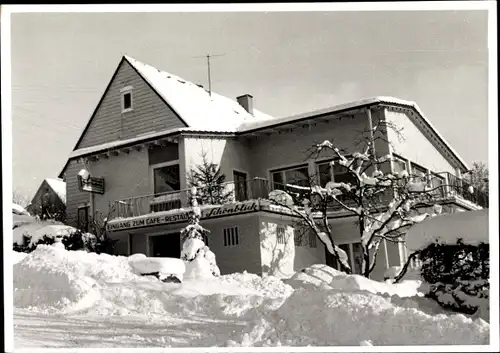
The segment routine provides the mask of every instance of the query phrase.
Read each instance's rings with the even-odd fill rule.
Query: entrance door
[[[88,232],[89,230],[89,221],[89,206],[83,206],[85,207],[80,207],[78,208],[77,219],[77,228],[84,232]]]
[[[181,252],[180,233],[171,233],[163,235],[154,236],[150,236],[149,240],[151,244],[152,254],[153,257],[161,257],[180,258]]]
[[[235,188],[235,200],[238,201],[244,201],[248,200],[247,181],[247,177],[246,173],[239,172],[237,171],[233,171]]]

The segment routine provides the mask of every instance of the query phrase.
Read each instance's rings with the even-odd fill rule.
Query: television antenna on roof
[[[208,77],[209,91],[209,96],[211,97],[212,90],[211,89],[211,71],[210,62],[210,58],[223,56],[226,54],[207,54],[203,56],[197,56],[192,58],[206,58],[207,60]]]

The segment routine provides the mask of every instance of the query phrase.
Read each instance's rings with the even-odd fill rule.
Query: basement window
[[[133,88],[132,86],[128,86],[121,89],[121,107],[122,113],[125,113],[133,110],[133,96],[132,92]]]
[[[226,228],[223,230],[224,236],[224,246],[226,246],[226,247],[239,245],[239,240],[238,227],[229,227],[231,228]]]

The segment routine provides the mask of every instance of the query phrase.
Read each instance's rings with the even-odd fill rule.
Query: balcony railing
[[[116,217],[135,217],[151,213],[189,207],[190,189],[185,189],[166,193],[133,197],[115,201],[116,213]],[[301,201],[309,191],[307,187],[296,186],[273,183],[266,179],[262,178],[256,178],[238,183],[232,182],[228,182],[224,184],[224,191],[231,195],[230,200],[225,201],[245,201],[255,199],[268,199],[271,191],[276,190],[282,190],[289,194],[292,198],[294,204],[298,206],[303,206]],[[436,199],[443,199],[455,196],[462,198],[482,207],[488,207],[488,197],[478,190],[474,190],[471,194],[469,188],[470,184],[465,181],[454,176],[449,173],[440,173],[431,176],[429,182],[433,187],[432,194],[434,194]],[[387,203],[392,197],[392,190],[388,190],[379,196],[379,203]],[[337,211],[343,208],[337,203],[332,202],[329,208],[332,211]],[[197,193],[207,195],[206,188],[199,188]],[[355,206],[346,199],[345,203],[350,206]],[[202,200],[199,200],[199,204],[203,204]]]
[[[459,178],[452,174],[447,172],[440,173],[435,174],[445,179],[444,185],[440,187],[443,196],[457,196],[484,208],[489,208],[489,199],[488,195],[481,191],[476,188],[473,188],[471,183],[466,180]],[[435,177],[431,179],[432,181]]]
[[[158,194],[133,197],[115,201],[116,213],[116,217],[134,217],[155,212],[168,211],[170,210],[189,207],[190,201],[190,193],[191,189],[184,189],[182,190]],[[231,182],[224,183],[224,192],[230,195],[225,202],[232,201],[244,201],[268,197],[270,190],[268,180],[260,178],[256,178],[239,183]],[[198,188],[198,194],[208,195],[208,188]],[[218,203],[218,196],[214,194],[213,203]],[[198,201],[201,206],[204,203],[200,198]]]

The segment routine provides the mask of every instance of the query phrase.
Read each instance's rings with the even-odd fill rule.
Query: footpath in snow
[[[375,345],[453,345],[489,344],[489,324],[483,320],[445,311],[437,304],[418,293],[419,281],[404,281],[398,285],[376,282],[357,275],[348,275],[323,265],[315,265],[297,273],[289,279],[281,280],[271,276],[262,278],[254,274],[240,273],[207,279],[187,279],[182,283],[164,283],[151,276],[140,276],[134,273],[128,257],[65,250],[43,245],[29,255],[14,253],[15,347],[144,347],[221,346],[288,346]]]

